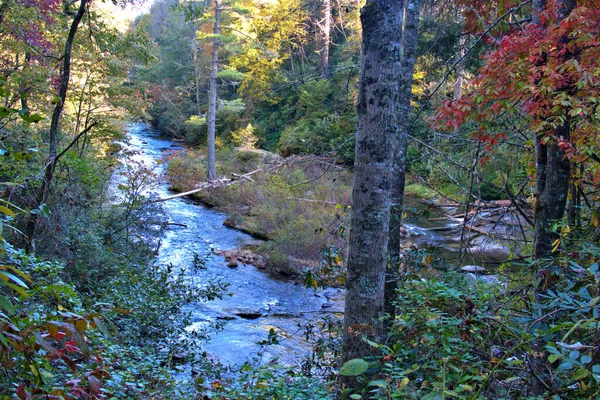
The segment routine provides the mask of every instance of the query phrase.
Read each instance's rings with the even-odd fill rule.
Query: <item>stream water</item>
[[[232,249],[255,243],[255,239],[243,233],[223,226],[226,215],[184,198],[179,198],[164,202],[164,210],[170,225],[162,240],[157,262],[163,264],[171,264],[176,268],[190,269],[195,253],[201,257],[207,256],[205,268],[189,278],[199,284],[220,280],[229,284],[228,293],[223,299],[188,306],[187,311],[192,313],[192,324],[187,329],[191,331],[201,329],[219,321],[225,322],[223,329],[212,334],[210,340],[203,347],[205,351],[215,356],[225,365],[233,364],[240,365],[254,357],[260,349],[258,342],[266,340],[271,328],[277,333],[279,344],[269,345],[262,359],[268,359],[275,355],[280,356],[282,362],[291,363],[297,362],[310,352],[310,348],[302,337],[302,327],[323,315],[343,311],[343,292],[339,289],[328,289],[315,291],[289,281],[275,279],[251,265],[241,265],[235,269],[227,267],[223,257],[212,253],[212,249]],[[128,149],[136,153],[132,158],[154,168],[156,173],[160,175],[164,167],[156,163],[163,158],[165,151],[179,149],[180,145],[161,137],[141,124],[131,124],[128,130]],[[163,198],[170,195],[167,182],[163,179],[153,191]],[[236,314],[248,314],[252,319],[240,317]]]
[[[199,284],[220,280],[229,284],[229,295],[222,299],[188,306],[187,311],[192,313],[192,324],[188,327],[189,331],[201,329],[220,321],[225,323],[223,329],[212,334],[210,341],[204,345],[204,350],[226,365],[240,365],[255,356],[260,349],[258,342],[266,340],[271,329],[277,333],[279,344],[268,347],[262,359],[268,359],[276,355],[284,362],[291,364],[302,360],[312,350],[302,337],[303,326],[323,316],[341,313],[343,309],[343,290],[330,288],[316,292],[299,284],[284,280],[278,280],[250,265],[241,265],[236,268],[228,268],[223,257],[212,253],[212,249],[233,249],[257,242],[244,233],[223,226],[226,215],[184,198],[178,198],[164,202],[164,209],[170,225],[163,237],[157,262],[189,270],[196,254],[202,257],[206,256],[206,268],[191,275],[189,280]],[[159,136],[142,124],[131,124],[128,129],[128,143],[124,146],[135,153],[131,158],[153,168],[160,178],[164,168],[158,161],[162,159],[165,151],[180,149],[181,145]],[[434,243],[449,255],[456,252],[457,243],[456,222],[450,223],[446,221],[428,222],[428,217],[411,221],[407,226],[413,244]],[[162,177],[154,191],[161,197],[170,196],[167,183]],[[417,206],[414,201],[407,206]]]

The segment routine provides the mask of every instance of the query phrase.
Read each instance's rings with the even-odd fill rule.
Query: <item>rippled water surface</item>
[[[172,263],[175,268],[190,268],[195,254],[207,257],[206,269],[198,272],[190,280],[199,283],[219,280],[229,283],[229,295],[220,300],[190,305],[188,310],[192,312],[192,324],[187,330],[198,329],[220,320],[226,321],[223,330],[212,334],[204,349],[219,359],[222,363],[239,365],[255,356],[260,347],[257,342],[267,339],[269,331],[272,327],[279,336],[279,345],[269,346],[264,358],[279,355],[284,362],[299,362],[311,349],[303,340],[301,326],[319,316],[341,310],[343,303],[342,290],[328,289],[317,292],[295,283],[276,279],[250,265],[241,265],[235,269],[227,267],[223,257],[211,253],[211,249],[234,249],[257,241],[243,233],[223,226],[226,215],[183,198],[178,198],[164,202],[165,212],[170,225],[163,238],[157,261],[162,264]],[[156,173],[161,175],[164,165],[156,165],[166,151],[180,148],[178,144],[162,138],[140,123],[129,126],[127,148],[137,153],[132,158],[154,168]],[[162,179],[155,191],[162,197],[169,196],[168,184]],[[260,314],[259,318],[249,319],[237,317],[238,313]]]

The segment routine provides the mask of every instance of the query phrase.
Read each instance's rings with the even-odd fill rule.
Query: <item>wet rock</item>
[[[254,310],[239,310],[233,313],[241,318],[251,320],[256,319],[262,317],[262,313],[260,311]]]
[[[218,315],[216,318],[219,320],[225,320],[227,321],[236,319],[237,318],[233,315]]]
[[[486,272],[485,268],[475,265],[466,265],[460,268],[461,273],[462,272],[473,273],[481,274]]]
[[[252,252],[252,251],[245,249],[234,249],[230,250],[221,250],[215,251],[215,254],[224,256],[228,266],[232,268],[237,267],[240,263],[246,265],[250,264],[254,266],[259,269],[264,269],[266,265],[264,258],[261,256]]]

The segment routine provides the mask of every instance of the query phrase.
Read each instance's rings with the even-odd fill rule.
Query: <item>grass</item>
[[[327,261],[327,255],[336,254],[334,265],[342,265],[347,246],[345,234],[349,217],[348,208],[351,198],[351,173],[323,158],[309,157],[303,158],[295,157],[275,165],[270,160],[267,165],[262,160],[271,158],[268,154],[234,151],[224,149],[217,151],[218,176],[229,176],[233,173],[242,174],[260,168],[264,170],[252,176],[252,182],[242,182],[233,185],[208,189],[195,195],[198,200],[230,215],[226,224],[268,240],[257,249],[267,259],[267,270],[287,276],[297,277],[308,272],[334,273],[331,260]],[[169,155],[168,177],[174,189],[178,191],[190,190],[206,177],[203,153],[195,149]],[[336,275],[327,279],[332,282],[339,282]]]

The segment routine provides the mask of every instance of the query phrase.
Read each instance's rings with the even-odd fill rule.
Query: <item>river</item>
[[[257,241],[246,234],[223,226],[226,215],[185,198],[177,198],[164,202],[164,211],[169,222],[169,227],[163,237],[156,262],[164,265],[171,264],[176,268],[184,268],[190,272],[195,255],[206,258],[205,269],[191,273],[190,282],[203,283],[220,280],[229,284],[228,293],[223,299],[189,305],[184,309],[192,314],[192,324],[186,328],[190,332],[212,326],[217,323],[224,323],[223,328],[211,334],[211,339],[202,346],[205,351],[225,365],[240,365],[256,356],[261,349],[259,342],[267,340],[271,328],[277,334],[279,343],[267,347],[262,355],[262,362],[277,356],[286,364],[295,364],[311,353],[311,346],[303,338],[303,327],[309,324],[315,325],[326,316],[341,317],[343,310],[343,293],[342,289],[328,288],[317,291],[287,280],[278,280],[251,265],[241,265],[236,268],[228,268],[223,256],[215,255],[212,250],[236,249]],[[160,162],[163,158],[165,151],[181,149],[181,145],[162,137],[142,124],[131,124],[128,128],[128,141],[124,146],[133,153],[129,158],[153,168],[160,180],[152,191],[162,198],[172,195],[163,176],[165,165]],[[421,246],[434,244],[437,248],[436,255],[445,255],[450,259],[455,258],[460,241],[459,222],[418,216],[408,221],[406,226],[411,238],[405,243]],[[407,208],[423,209],[423,204],[413,199],[407,201]],[[482,258],[493,259],[496,254],[493,250]]]
[[[219,322],[225,325],[220,331],[212,333],[209,341],[202,348],[225,365],[240,365],[256,356],[261,348],[258,342],[266,340],[272,328],[278,336],[279,344],[267,346],[261,360],[266,361],[277,355],[282,362],[290,364],[299,362],[310,353],[310,346],[302,337],[302,327],[309,323],[314,323],[322,317],[343,311],[343,292],[339,289],[328,288],[316,292],[299,284],[284,280],[278,280],[250,265],[241,265],[236,268],[227,268],[224,257],[214,254],[212,250],[239,248],[257,242],[251,236],[222,225],[227,215],[184,198],[178,198],[164,202],[164,210],[170,225],[162,239],[157,262],[165,265],[170,263],[176,268],[190,269],[195,253],[201,257],[207,256],[205,269],[194,273],[189,281],[204,282],[220,280],[229,284],[228,294],[223,299],[187,306],[186,310],[192,313],[192,323],[187,329],[192,331],[204,328]],[[135,153],[131,158],[153,168],[160,178],[165,166],[159,163],[165,151],[180,149],[180,145],[161,137],[141,124],[133,124],[128,126],[128,142],[124,147]],[[170,195],[167,182],[162,178],[153,190],[162,198]],[[242,318],[236,314],[246,314],[247,318]]]

